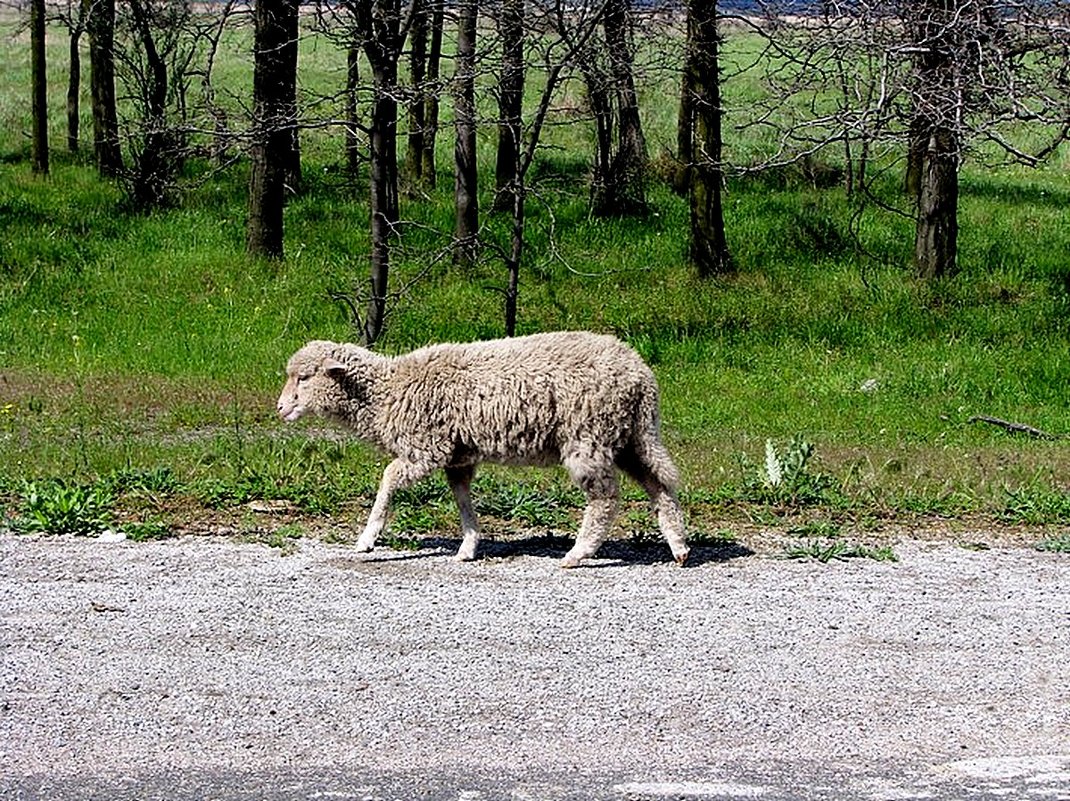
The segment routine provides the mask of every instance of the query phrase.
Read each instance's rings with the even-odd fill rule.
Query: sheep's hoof
[[[458,552],[452,558],[453,561],[458,562],[467,562],[474,561],[476,557],[474,553]]]
[[[580,562],[578,558],[570,556],[565,556],[559,564],[562,569],[570,569],[578,567]]]
[[[674,555],[674,558],[678,566],[684,567],[687,561],[690,552],[691,551],[687,550],[680,553]]]
[[[355,546],[355,551],[359,553],[367,553],[373,551],[374,545],[372,544],[362,543],[358,541]]]

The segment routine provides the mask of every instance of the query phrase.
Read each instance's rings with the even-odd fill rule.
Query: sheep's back
[[[396,359],[391,379],[390,401],[381,426],[390,431],[400,453],[445,464],[484,460],[516,464],[543,464],[559,460],[562,450],[582,443],[588,447],[618,449],[632,435],[639,406],[644,399],[656,401],[656,386],[651,372],[635,352],[613,337],[582,333],[556,333],[479,343],[436,345]]]

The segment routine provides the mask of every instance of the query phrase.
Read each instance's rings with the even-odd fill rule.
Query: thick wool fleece
[[[357,547],[370,549],[383,527],[391,493],[443,467],[460,507],[465,538],[458,558],[473,558],[479,532],[467,493],[476,465],[484,461],[516,465],[563,464],[588,497],[588,509],[576,543],[564,561],[570,567],[599,548],[616,513],[618,491],[616,469],[624,470],[647,490],[677,561],[687,557],[682,514],[673,494],[679,477],[659,434],[658,388],[651,370],[633,350],[613,337],[580,332],[562,332],[468,344],[439,344],[389,359],[356,346],[314,340],[294,354],[287,366],[287,381],[277,406],[281,416],[292,421],[309,412],[337,420],[396,458],[385,472],[375,507]]]

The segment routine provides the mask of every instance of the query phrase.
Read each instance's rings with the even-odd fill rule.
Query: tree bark
[[[396,60],[373,65],[373,79],[376,87],[370,138],[371,165],[370,172],[371,256],[371,294],[364,326],[364,341],[369,344],[377,340],[384,328],[390,263],[391,241],[395,234],[399,218],[397,156],[397,104],[395,93],[397,81]]]
[[[956,21],[961,13],[960,0],[917,0],[911,7],[915,15],[916,47],[921,53],[917,60],[913,118],[910,133],[915,162],[914,169],[918,178],[914,268],[919,277],[929,279],[951,275],[956,271],[958,225],[957,220],[959,143],[956,127],[963,100],[956,76],[958,46]]]
[[[475,98],[475,67],[478,0],[461,0],[459,6],[455,85],[455,212],[454,263],[464,265],[474,264],[478,251],[478,217]]]
[[[32,0],[30,7],[31,39],[32,124],[32,148],[31,157],[33,173],[46,176],[49,172],[47,112],[47,84],[45,38],[46,34],[45,17],[46,10],[44,0]]]
[[[250,255],[276,259],[282,258],[284,251],[284,234],[283,213],[292,164],[294,143],[296,67],[296,42],[293,35],[295,18],[298,12],[298,0],[257,0],[254,15],[255,24],[253,93],[254,105],[247,227],[247,250]]]
[[[142,0],[129,0],[134,26],[149,68],[145,90],[146,105],[140,152],[135,152],[133,157],[132,196],[135,206],[139,209],[155,208],[164,204],[170,188],[172,177],[178,170],[173,138],[168,130],[166,106],[168,87],[168,68],[156,47],[148,8],[142,4]]]
[[[921,183],[918,196],[915,248],[915,270],[919,277],[929,279],[952,275],[956,269],[957,250],[958,150],[953,131],[945,128],[933,131],[930,135],[921,173]]]
[[[280,99],[284,105],[286,139],[285,164],[287,194],[298,194],[302,191],[303,179],[300,151],[300,143],[297,98],[297,76],[300,33],[300,0],[285,0],[282,5],[281,24],[285,26],[285,39],[281,45],[279,56],[281,63],[280,88]]]
[[[693,84],[692,70],[686,67],[691,61],[690,47],[694,36],[689,33],[687,37],[688,52],[685,53],[685,67],[682,74],[677,124],[677,137],[676,168],[673,178],[673,191],[680,196],[686,196],[689,192],[692,168],[694,161],[695,114],[694,105],[695,88]]]
[[[505,334],[509,337],[515,336],[518,310],[519,276],[523,255],[525,220],[525,191],[522,176],[517,176],[512,189],[508,194],[513,203],[509,253],[506,262],[508,280],[505,296]]]
[[[634,49],[631,39],[631,11],[630,0],[609,0],[606,5],[603,22],[608,52],[610,70],[617,107],[617,146],[612,169],[618,213],[641,214],[646,212],[645,183],[647,164],[647,149],[640,118],[638,99],[634,77]]]
[[[423,186],[423,161],[426,109],[425,94],[426,90],[427,50],[429,27],[427,0],[413,0],[412,19],[409,38],[410,92],[407,102],[408,131],[405,164],[405,191],[414,197]]]
[[[607,216],[619,213],[616,181],[612,171],[613,167],[614,127],[615,122],[614,105],[609,78],[592,47],[580,51],[579,63],[586,87],[588,103],[595,123],[595,149],[590,191],[591,212],[596,216]]]
[[[81,37],[85,29],[85,22],[90,0],[81,0],[77,18],[72,19],[69,42],[69,68],[66,101],[67,127],[67,147],[70,154],[79,152],[80,120],[81,60],[80,45]]]
[[[496,191],[494,205],[496,211],[513,210],[521,141],[521,120],[525,75],[524,52],[524,10],[525,0],[504,0],[499,11],[498,30],[502,45],[502,71],[499,79],[498,116],[498,134],[495,177]]]
[[[723,211],[722,113],[720,92],[719,43],[716,4],[710,0],[690,0],[688,29],[693,38],[688,47],[689,58],[686,67],[690,82],[694,89],[695,139],[694,153],[695,159],[690,182],[690,259],[700,277],[705,278],[734,271],[734,267],[726,241]]]
[[[346,156],[347,171],[351,177],[355,177],[359,171],[361,162],[358,117],[359,61],[360,53],[359,44],[351,42],[347,51],[346,104],[345,152]]]
[[[430,40],[426,71],[427,90],[425,96],[424,130],[421,174],[425,185],[429,189],[434,189],[437,183],[435,148],[438,129],[440,84],[439,80],[444,20],[444,0],[430,0]]]
[[[120,146],[116,105],[114,63],[115,0],[91,0],[85,25],[88,34],[91,72],[91,91],[94,137],[94,152],[99,173],[104,177],[115,177],[123,170],[123,161]]]
[[[356,5],[360,29],[365,33],[364,46],[372,70],[373,86],[373,105],[369,138],[370,160],[370,215],[371,223],[370,278],[371,292],[363,324],[362,340],[369,346],[379,338],[385,325],[392,241],[396,236],[399,216],[397,147],[398,83],[398,65],[403,45],[399,0],[375,0],[370,4]]]
[[[925,160],[928,144],[926,133],[929,126],[919,112],[915,111],[911,119],[908,135],[907,159],[904,180],[904,192],[916,200],[919,196],[922,183],[922,176],[925,165]]]

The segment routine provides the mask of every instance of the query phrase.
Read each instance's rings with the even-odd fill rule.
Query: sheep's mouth
[[[280,410],[280,417],[286,422],[293,422],[300,418],[304,414],[305,410],[303,406],[296,406],[287,412],[287,411]]]

